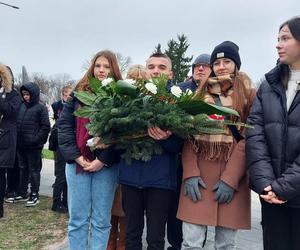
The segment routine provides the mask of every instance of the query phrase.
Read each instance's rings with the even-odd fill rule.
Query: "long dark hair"
[[[300,42],[300,16],[296,16],[286,21],[280,25],[279,30],[280,31],[283,27],[287,25],[292,35],[296,40]],[[281,80],[285,87],[286,89],[290,75],[290,70],[288,65],[279,63],[281,64],[277,65],[279,66],[281,74]]]

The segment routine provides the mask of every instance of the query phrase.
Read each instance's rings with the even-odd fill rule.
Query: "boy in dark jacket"
[[[164,131],[157,127],[148,128],[148,134],[162,146],[164,152],[160,155],[154,155],[150,161],[146,162],[133,160],[131,165],[127,165],[124,160],[119,163],[119,181],[122,185],[122,202],[127,225],[126,232],[126,249],[142,249],[142,243],[141,238],[143,233],[144,223],[144,216],[146,211],[147,234],[146,238],[149,249],[164,249],[165,228],[168,216],[170,200],[176,188],[176,159],[177,155],[181,150],[182,140],[173,135],[171,131]],[[164,73],[171,81],[173,74],[171,68],[171,61],[169,57],[164,54],[157,53],[150,56],[147,61],[146,68],[147,77],[157,77]]]
[[[42,149],[47,140],[50,129],[50,124],[48,115],[48,111],[45,105],[44,105],[39,102],[40,90],[37,84],[32,82],[29,82],[21,86],[20,90],[23,101],[18,116],[17,124],[18,136],[17,144],[20,170],[20,194],[23,198],[27,198],[28,181],[31,183],[31,189],[29,199],[26,204],[26,206],[34,206],[39,203],[40,174],[42,166]]]
[[[71,85],[67,85],[62,88],[61,96],[62,96],[61,100],[55,102],[51,105],[53,110],[55,125],[53,126],[51,135],[53,135],[49,137],[49,149],[54,152],[54,160],[55,168],[54,172],[55,176],[55,181],[53,189],[53,199],[52,210],[56,212],[63,213],[67,213],[68,209],[67,208],[67,184],[65,172],[65,168],[66,162],[58,146],[58,141],[57,134],[53,133],[55,128],[57,132],[57,121],[63,109],[63,107],[70,95],[72,91],[73,87]],[[51,149],[50,147],[51,143],[50,143],[52,136],[57,138],[52,138],[57,140],[56,146],[54,142]]]

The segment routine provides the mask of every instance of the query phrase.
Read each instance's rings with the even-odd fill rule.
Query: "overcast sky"
[[[246,71],[255,82],[274,66],[277,58],[275,46],[277,38],[278,28],[281,23],[293,16],[300,15],[300,7],[299,0],[207,0],[114,0],[86,0],[82,1],[70,0],[0,0],[7,3],[18,6],[19,10],[0,5],[1,30],[0,35],[0,62],[11,66],[15,74],[21,73],[21,65],[25,65],[29,73],[40,72],[48,76],[59,73],[69,73],[73,79],[78,79],[83,75],[82,64],[99,50],[110,49],[125,56],[130,56],[134,64],[138,63],[144,64],[146,59],[153,51],[155,46],[160,42],[165,49],[168,40],[184,33],[188,38],[190,46],[186,54],[196,56],[202,53],[210,53],[216,45],[226,40],[231,40],[239,45],[242,64],[241,70]]]

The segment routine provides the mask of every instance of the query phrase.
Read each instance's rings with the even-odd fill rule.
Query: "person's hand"
[[[75,159],[76,163],[83,167],[84,168],[89,166],[90,164],[90,162],[85,160],[83,156],[81,156]]]
[[[104,164],[104,162],[103,164],[100,160],[96,159],[92,161],[89,166],[82,168],[86,171],[92,172],[96,172],[103,168]]]
[[[212,190],[213,191],[215,192],[215,200],[219,202],[217,203],[230,203],[233,198],[234,194],[234,189],[227,184],[221,180],[219,180],[214,186]]]
[[[202,179],[201,177],[190,177],[184,181],[184,195],[188,196],[191,199],[195,202],[200,201],[202,197],[201,193],[199,189],[199,185],[202,188],[206,189],[206,185]]]
[[[165,140],[169,138],[172,134],[172,132],[168,130],[165,131],[156,126],[154,127],[148,128],[148,135],[152,138],[156,140]]]
[[[264,194],[261,194],[260,197],[265,201],[271,204],[282,204],[286,202],[287,201],[284,201],[278,198],[276,194],[273,191],[271,185],[270,185],[265,188],[264,189]]]

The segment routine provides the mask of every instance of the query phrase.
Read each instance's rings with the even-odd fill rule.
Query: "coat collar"
[[[270,86],[276,93],[280,95],[282,101],[283,107],[284,105],[285,110],[287,110],[286,103],[286,91],[281,81],[280,76],[281,70],[280,65],[278,65],[265,75],[265,77]],[[292,103],[290,109],[289,107],[288,113],[292,112],[295,107],[300,103],[300,91],[298,90],[294,99]]]

